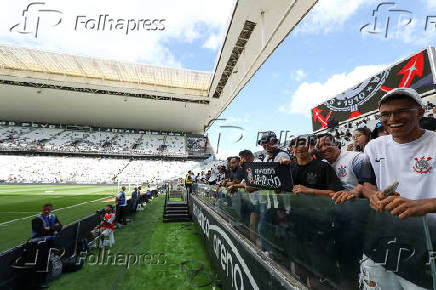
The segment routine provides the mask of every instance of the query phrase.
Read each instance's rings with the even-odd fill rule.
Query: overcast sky
[[[289,129],[294,135],[311,132],[310,109],[383,69],[387,66],[429,45],[435,45],[436,35],[435,25],[430,23],[425,31],[426,16],[436,16],[436,0],[394,0],[397,9],[409,10],[406,16],[384,11],[379,12],[379,22],[384,21],[388,15],[392,18],[387,39],[381,34],[360,33],[360,29],[363,25],[374,22],[373,11],[381,1],[363,0],[320,0],[315,7],[266,62],[222,115],[227,121],[218,122],[208,131],[212,144],[216,148],[218,133],[222,133],[219,156],[234,154],[243,149],[260,150],[254,145],[258,131],[272,130],[278,132]],[[58,51],[89,56],[208,71],[212,71],[229,22],[234,0],[204,0],[116,1],[50,0],[31,6],[30,9],[48,10],[39,13],[44,14],[39,24],[38,35],[34,38],[36,23],[28,23],[24,34],[23,10],[33,1],[14,0],[3,3],[1,11],[0,43]],[[97,31],[92,25],[102,15],[108,14],[107,19],[132,19],[131,25],[137,25],[136,20],[145,18],[161,20],[165,30],[147,31],[140,29],[126,30],[126,25],[116,30]],[[220,128],[224,124],[244,127],[244,131]],[[407,17],[412,18],[412,22],[406,27]],[[245,137],[235,144],[241,133]]]

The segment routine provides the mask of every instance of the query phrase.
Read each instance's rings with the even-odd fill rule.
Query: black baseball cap
[[[260,139],[258,140],[257,144],[260,145],[263,143],[267,143],[271,141],[273,139],[277,140],[277,138],[276,134],[272,131],[266,131],[268,132],[263,132]]]

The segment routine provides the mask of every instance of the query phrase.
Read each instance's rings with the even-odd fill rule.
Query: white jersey
[[[335,171],[339,179],[342,183],[346,190],[352,190],[358,183],[358,179],[353,171],[354,164],[356,159],[360,155],[364,155],[360,152],[348,151],[341,151],[341,152],[338,158],[335,162],[331,164]]]
[[[263,161],[264,162],[280,162],[278,161],[282,158],[289,160],[290,160],[290,158],[289,154],[283,151],[279,151],[276,156],[275,156],[273,160],[270,160],[267,153]]]
[[[405,144],[400,144],[394,141],[391,135],[380,137],[369,142],[365,148],[365,153],[369,158],[375,173],[377,186],[379,190],[383,190],[388,186],[398,180],[399,184],[397,191],[402,196],[409,199],[417,199],[436,198],[436,162],[436,133],[431,131],[427,131],[418,139]]]

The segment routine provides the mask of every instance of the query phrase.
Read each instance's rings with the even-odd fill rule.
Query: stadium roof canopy
[[[40,122],[85,125],[104,127],[151,129],[203,133],[225,109],[274,50],[317,1],[313,0],[302,1],[238,0],[235,5],[226,36],[217,59],[214,72],[205,72],[116,61],[64,54],[11,46],[0,46],[0,115],[2,120]]]

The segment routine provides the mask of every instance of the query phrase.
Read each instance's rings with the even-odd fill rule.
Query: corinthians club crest
[[[358,111],[359,107],[365,103],[370,99],[381,89],[390,73],[390,69],[388,69],[375,76],[368,79],[356,86],[348,90],[343,93],[338,95],[334,98],[324,103],[330,110],[335,111],[347,111],[351,112]]]
[[[246,170],[247,174],[247,179],[251,184],[254,183],[253,173],[252,172],[251,168],[247,168]]]
[[[423,156],[420,158],[414,158],[415,162],[414,166],[413,167],[414,171],[421,174],[425,174],[431,172],[432,167],[430,163],[430,162],[432,159],[432,157],[427,157]]]
[[[337,170],[337,174],[339,178],[343,178],[347,176],[347,174],[346,170],[347,166],[343,166],[341,165]]]

